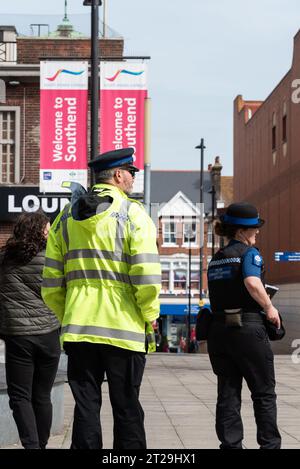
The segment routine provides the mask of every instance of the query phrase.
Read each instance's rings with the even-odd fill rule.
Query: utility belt
[[[264,325],[264,319],[259,311],[246,311],[241,308],[236,309],[227,309],[222,311],[218,311],[213,313],[213,317],[214,321],[225,323],[224,324],[229,327],[241,327],[245,324],[255,323]]]

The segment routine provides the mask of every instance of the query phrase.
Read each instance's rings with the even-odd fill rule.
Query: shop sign
[[[0,207],[0,222],[14,221],[21,212],[34,212],[40,209],[44,211],[53,220],[70,200],[66,195],[63,196],[59,194],[44,194],[39,192],[39,188],[36,186],[25,186],[21,187],[10,186],[0,187],[0,198],[1,202]]]

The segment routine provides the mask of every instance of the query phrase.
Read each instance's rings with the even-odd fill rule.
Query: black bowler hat
[[[264,224],[264,220],[261,219],[255,206],[245,202],[240,203],[234,203],[228,206],[225,214],[220,216],[220,219],[223,224],[237,226],[244,228],[259,228]]]
[[[125,148],[111,151],[101,154],[96,158],[88,163],[88,166],[96,173],[109,169],[121,167],[126,165],[126,168],[134,170],[136,172],[140,171],[137,167],[132,164],[134,160],[133,159],[134,148],[128,147],[130,148]]]

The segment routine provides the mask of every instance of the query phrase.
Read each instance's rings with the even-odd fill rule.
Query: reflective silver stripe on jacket
[[[145,343],[145,333],[138,333],[130,331],[125,331],[117,329],[103,327],[93,326],[83,326],[70,324],[62,327],[61,334],[69,333],[72,334],[89,335],[102,337],[106,337],[114,339],[128,340],[136,342],[140,342]]]
[[[161,280],[161,275],[149,275],[129,276],[128,274],[111,271],[101,270],[76,270],[66,273],[66,281],[68,282],[73,280],[84,279],[88,280],[89,279],[109,280],[122,282],[131,285],[145,285],[160,284]]]
[[[65,287],[65,278],[43,278],[42,287],[45,288],[64,287]]]
[[[225,258],[223,259],[212,261],[209,263],[209,267],[216,266],[224,265],[230,263],[241,263],[241,258]]]
[[[160,263],[160,259],[158,254],[152,253],[140,253],[142,254],[137,254],[132,256],[125,254],[124,255],[125,260],[126,258],[126,262],[132,265],[146,263]]]
[[[60,271],[62,274],[64,271],[64,266],[63,262],[47,257],[45,259],[45,266],[48,267],[53,268]]]
[[[65,261],[83,258],[92,258],[108,260],[117,261],[123,261],[122,257],[123,257],[122,253],[117,253],[110,251],[103,250],[97,249],[78,249],[74,250],[71,250],[65,254]]]
[[[138,275],[140,276],[131,275],[130,277],[132,285],[146,285],[150,284],[151,285],[156,284],[160,284],[161,282],[161,275]]]
[[[138,254],[131,256],[127,254],[118,251],[118,252],[107,251],[98,249],[77,249],[75,250],[71,250],[67,252],[64,258],[65,262],[69,260],[75,259],[86,258],[94,258],[99,259],[110,260],[120,262],[125,262],[131,265],[145,263],[160,263],[160,260],[158,254],[150,253],[146,253]]]
[[[127,284],[131,284],[128,274],[119,273],[111,271],[99,270],[74,270],[66,274],[66,281],[68,282],[73,280],[84,279],[91,279],[108,280],[119,281]]]

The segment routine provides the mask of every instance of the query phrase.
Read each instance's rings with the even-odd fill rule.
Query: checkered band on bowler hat
[[[220,216],[220,219],[223,224],[242,227],[245,228],[259,228],[264,224],[264,220],[260,218],[256,207],[246,202],[240,203],[234,203],[228,206],[225,214]]]

